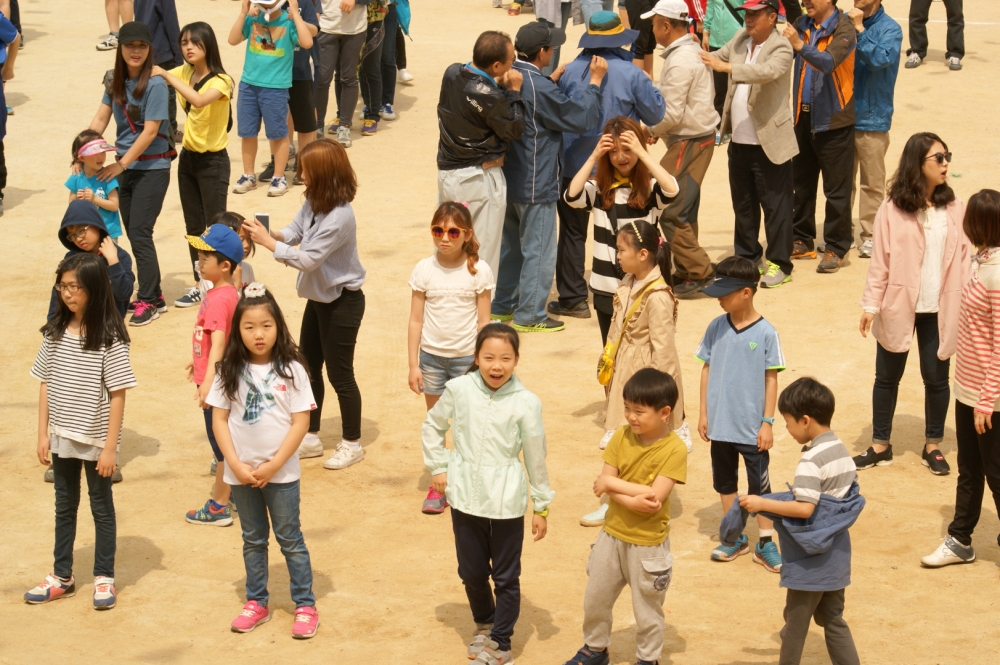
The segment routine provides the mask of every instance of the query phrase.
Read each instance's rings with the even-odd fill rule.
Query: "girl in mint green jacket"
[[[555,494],[550,489],[545,461],[546,444],[539,398],[525,388],[513,374],[519,358],[519,335],[509,326],[491,323],[478,332],[473,365],[467,374],[447,382],[443,396],[428,413],[422,428],[424,462],[432,475],[433,489],[446,495],[451,508],[459,569],[476,625],[466,656],[481,662],[508,662],[511,658],[511,636],[519,614],[520,598],[519,573],[529,486],[533,505],[532,533],[536,542],[546,535],[548,506]],[[445,436],[450,427],[454,446],[450,452],[445,446]],[[523,452],[524,468],[518,458]],[[489,587],[492,576],[494,591]]]

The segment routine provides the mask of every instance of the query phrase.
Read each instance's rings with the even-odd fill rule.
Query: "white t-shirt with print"
[[[478,325],[477,295],[486,290],[493,290],[496,285],[489,264],[481,260],[475,264],[476,274],[472,276],[465,262],[453,269],[444,268],[438,261],[435,254],[418,262],[412,273],[409,283],[412,290],[426,293],[421,340],[421,349],[429,354],[446,358],[458,358],[474,354]]]
[[[265,380],[272,368],[271,364],[262,365],[248,364],[249,371],[262,395],[259,412],[252,423],[247,415],[247,398],[251,388],[241,379],[235,401],[227,399],[223,392],[220,377],[216,377],[206,402],[211,406],[230,410],[229,427],[237,456],[243,462],[254,468],[274,458],[290,428],[292,414],[311,411],[316,407],[307,372],[301,364],[294,362],[289,366],[294,381],[289,381],[275,374],[265,385]],[[298,455],[293,453],[284,466],[275,473],[270,482],[277,483],[288,483],[299,479],[301,474]],[[241,484],[227,463],[224,472],[224,481],[229,484]]]

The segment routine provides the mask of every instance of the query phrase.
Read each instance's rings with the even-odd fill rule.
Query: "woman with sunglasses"
[[[161,291],[161,278],[156,249],[153,240],[153,230],[169,185],[171,160],[177,155],[168,136],[168,92],[166,83],[161,77],[151,77],[154,58],[150,32],[144,24],[133,21],[123,25],[119,34],[114,70],[106,75],[104,97],[89,128],[100,134],[104,132],[113,116],[116,123],[116,161],[102,168],[98,175],[98,180],[107,181],[117,177],[119,185],[119,207],[122,221],[136,260],[139,288],[129,325],[138,326],[147,325],[168,309]]]
[[[430,228],[436,252],[419,262],[413,270],[409,283],[412,290],[411,308],[408,328],[409,386],[416,394],[423,394],[428,411],[436,404],[444,392],[446,382],[465,374],[472,364],[478,332],[490,322],[491,293],[496,284],[490,266],[478,257],[479,244],[474,234],[472,218],[465,203],[447,201],[440,204],[432,217]],[[444,495],[431,486],[421,509],[426,514],[441,514],[448,505]]]
[[[256,245],[272,251],[276,260],[299,271],[296,286],[298,294],[307,300],[303,316],[299,344],[308,366],[316,408],[311,412],[309,429],[299,449],[299,457],[318,457],[324,453],[319,435],[325,391],[322,374],[324,363],[330,381],[337,394],[342,424],[342,439],[334,453],[323,465],[328,469],[342,469],[363,460],[365,455],[360,443],[362,402],[354,371],[355,346],[365,309],[365,298],[361,288],[367,274],[358,257],[355,216],[351,206],[357,187],[356,176],[344,148],[334,141],[319,138],[301,150],[297,162],[297,174],[305,186],[305,201],[291,223],[280,231],[267,229],[255,219],[245,221],[243,227]]]
[[[922,449],[922,463],[935,475],[947,475],[951,470],[939,449],[950,398],[949,377],[950,358],[956,351],[962,290],[970,276],[971,245],[963,229],[964,204],[947,184],[947,174],[952,155],[940,137],[930,133],[918,133],[909,138],[874,223],[874,246],[861,305],[860,333],[865,337],[870,329],[877,341],[875,379],[873,391],[873,445],[853,459],[858,469],[890,465],[894,459],[890,438],[899,385],[915,330],[925,393],[925,444]]]

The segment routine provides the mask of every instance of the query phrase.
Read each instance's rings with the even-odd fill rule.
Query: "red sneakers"
[[[293,638],[298,639],[308,639],[316,635],[319,623],[319,618],[315,607],[309,606],[298,606],[295,611],[295,620],[293,625],[292,634]]]
[[[271,618],[267,607],[259,605],[256,601],[250,601],[245,604],[241,613],[235,618],[231,624],[231,628],[233,632],[246,633],[253,631],[258,625],[268,621]]]

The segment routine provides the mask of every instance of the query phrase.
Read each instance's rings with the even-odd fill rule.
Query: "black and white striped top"
[[[627,203],[632,189],[626,186],[616,188],[614,206],[618,225],[613,224],[607,211],[595,206],[600,194],[595,180],[591,179],[586,182],[580,194],[575,197],[570,196],[567,189],[564,195],[565,202],[572,207],[593,211],[594,233],[593,256],[590,284],[591,291],[612,297],[620,284],[617,262],[616,233],[631,221],[646,221],[656,226],[661,212],[674,199],[663,191],[658,182],[654,181],[650,196],[644,209],[631,208]]]
[[[97,351],[85,351],[79,336],[65,332],[60,340],[55,341],[45,336],[31,371],[32,376],[47,384],[47,398],[49,413],[49,432],[76,441],[103,448],[107,434],[110,415],[110,392],[135,387],[137,383],[129,361],[129,346],[118,341],[109,348],[103,347]]]

